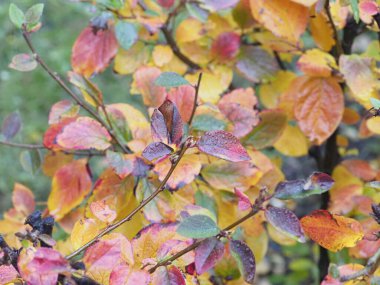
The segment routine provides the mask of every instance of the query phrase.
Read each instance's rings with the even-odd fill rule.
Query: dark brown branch
[[[193,120],[197,106],[198,106],[198,101],[200,85],[202,78],[202,71],[199,75],[197,83],[195,87],[195,94],[193,106],[192,112],[189,121],[189,126],[190,126]]]
[[[51,70],[50,68],[40,56],[36,51],[31,41],[29,32],[27,30],[24,24],[22,28],[22,33],[25,40],[35,59],[39,64],[50,76],[52,78],[57,82],[59,86],[83,108],[105,127],[115,141],[122,149],[126,153],[130,153],[126,147],[118,138],[114,133],[110,126],[108,126],[106,122],[101,118],[97,112],[90,107],[85,104],[65,83],[57,74],[57,73]]]
[[[151,201],[165,189],[165,186],[168,180],[176,168],[186,151],[192,143],[192,138],[189,138],[183,145],[179,152],[176,161],[172,165],[167,174],[155,191],[137,207],[125,217],[119,221],[111,225],[110,225],[97,235],[91,240],[67,256],[66,255],[66,259],[71,259],[85,250],[93,244],[97,242],[100,238],[109,233],[120,226],[126,222],[131,220],[135,214],[141,210]]]

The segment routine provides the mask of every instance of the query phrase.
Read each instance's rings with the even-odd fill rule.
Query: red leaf
[[[167,97],[167,98],[175,104],[179,112],[181,117],[185,122],[189,122],[194,104],[195,92],[195,90],[193,86],[188,85],[184,85],[177,88],[172,88],[169,93]]]
[[[91,149],[104,150],[111,146],[110,141],[111,141],[111,137],[105,128],[97,121],[91,118],[87,117],[78,117],[75,121],[70,123],[63,127],[62,133],[58,134],[57,138],[57,144],[63,148],[66,149],[82,150]]]
[[[170,100],[166,100],[158,109],[162,114],[163,115],[168,132],[169,136],[169,144],[174,144],[179,145],[182,139],[183,133],[183,122],[181,117],[176,107]]]
[[[236,188],[234,189],[235,193],[235,194],[238,198],[238,206],[239,210],[244,211],[250,209],[252,205],[250,201],[248,196],[243,193],[243,192]]]
[[[265,211],[265,216],[268,222],[274,227],[281,232],[291,237],[296,237],[299,242],[306,242],[305,237],[299,220],[295,214],[291,211],[287,209],[274,207],[272,206],[268,206]]]
[[[172,148],[161,142],[154,142],[156,143],[152,143],[147,146],[142,153],[142,156],[151,161],[157,158],[161,158],[165,157],[170,154],[173,150]]]
[[[177,267],[172,265],[173,266],[165,267],[161,267],[156,270],[153,275],[152,285],[186,285],[186,282],[184,277],[182,273]]]
[[[72,66],[74,71],[87,77],[90,77],[94,73],[98,73],[102,71],[107,67],[114,56],[116,55],[118,47],[118,43],[113,31],[109,29],[99,29],[95,30],[94,28],[89,26],[84,29],[76,40],[73,47],[71,60]]]
[[[43,143],[46,148],[54,150],[60,150],[63,148],[56,143],[56,137],[61,133],[63,128],[67,125],[76,120],[76,117],[70,117],[68,118],[63,118],[57,123],[50,126],[47,130],[44,135]]]
[[[157,0],[157,3],[161,6],[167,9],[171,8],[173,5],[175,1],[176,0]]]
[[[239,240],[231,240],[230,243],[230,248],[232,256],[234,257],[238,264],[239,269],[243,276],[245,281],[250,284],[253,284],[255,275],[256,267],[255,257],[254,256],[251,250],[246,243],[243,242]]]
[[[212,45],[211,50],[212,54],[216,56],[219,60],[223,61],[227,61],[232,59],[238,54],[240,46],[240,37],[237,33],[231,32],[227,32],[220,34],[215,40]]]
[[[215,266],[216,263],[223,257],[224,253],[224,244],[220,240],[215,237],[204,239],[201,243],[195,250],[195,264],[196,270],[199,275],[202,274],[210,269]]]
[[[58,278],[58,274],[64,272],[69,271],[68,261],[57,251],[53,249],[41,247],[37,249],[33,248],[28,248],[22,252],[19,258],[18,262],[18,266],[20,273],[22,277],[28,284],[39,285],[56,285]]]
[[[213,156],[217,157],[234,162],[249,160],[251,159],[246,151],[237,138],[230,133],[226,132],[222,130],[211,131],[205,132],[203,136],[199,140],[197,144],[198,148],[203,152]]]

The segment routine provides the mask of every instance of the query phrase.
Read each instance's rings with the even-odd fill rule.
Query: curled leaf
[[[254,256],[251,250],[248,246],[247,244],[242,241],[238,240],[231,240],[230,243],[230,247],[231,253],[235,260],[237,261],[239,269],[242,274],[245,281],[250,284],[253,284],[255,275],[256,267],[255,257]]]

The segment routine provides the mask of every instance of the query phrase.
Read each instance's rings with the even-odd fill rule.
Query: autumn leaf
[[[326,15],[323,11],[316,13],[311,17],[310,18],[310,31],[313,38],[317,46],[323,50],[329,52],[335,43],[335,40],[333,34],[333,28]]]
[[[211,49],[211,53],[219,60],[223,62],[228,61],[232,59],[238,54],[240,46],[240,37],[237,33],[231,32],[226,32],[221,34],[216,38],[212,44]]]
[[[152,277],[152,285],[168,284],[179,285],[186,285],[186,282],[183,274],[176,266],[172,265],[171,266],[158,268],[154,273]]]
[[[250,0],[250,4],[253,17],[276,36],[281,37],[292,42],[297,42],[306,29],[309,17],[309,15],[307,7],[289,0],[273,0],[269,1],[263,0]]]
[[[318,77],[330,77],[333,70],[338,70],[338,67],[333,56],[329,54],[318,49],[312,49],[307,51],[300,57],[297,63],[297,67],[304,73],[311,76]]]
[[[250,201],[248,196],[238,189],[236,188],[234,189],[235,193],[235,194],[238,199],[238,206],[239,210],[244,211],[249,209],[253,206],[252,205]]]
[[[309,143],[306,137],[303,133],[298,126],[293,126],[289,124],[286,124],[285,128],[282,132],[280,136],[273,145],[275,149],[286,156],[297,157],[306,155],[308,153]]]
[[[80,150],[91,149],[104,150],[110,147],[111,136],[103,126],[97,121],[91,118],[87,117],[79,117],[74,121],[68,124],[62,128],[62,132],[57,136],[57,144],[63,148],[68,149],[76,149]]]
[[[67,118],[74,117],[78,114],[79,110],[79,106],[78,105],[74,105],[70,100],[63,100],[54,104],[51,108],[49,113],[49,117],[48,121],[49,125],[56,124],[60,122],[63,118]]]
[[[8,284],[10,283],[19,277],[19,273],[17,271],[13,266],[14,265],[0,265],[0,284]]]
[[[110,223],[116,218],[116,213],[115,211],[110,209],[109,207],[105,202],[105,200],[101,200],[101,201],[92,202],[90,205],[91,212],[101,221],[103,222]]]
[[[77,220],[74,225],[70,236],[71,243],[75,250],[79,248],[85,244],[97,235],[100,229],[100,224],[95,221],[95,219],[92,219],[82,218],[78,220]]]
[[[210,131],[204,133],[201,137],[197,143],[198,149],[207,154],[221,158],[229,161],[236,162],[249,160],[251,159],[248,154],[244,147],[240,144],[239,140],[230,133],[220,130]]]
[[[239,240],[231,240],[230,243],[230,247],[231,253],[235,260],[237,261],[239,269],[243,276],[245,281],[250,284],[253,284],[256,271],[256,265],[255,258],[251,250],[247,245],[247,244]]]
[[[346,247],[352,247],[356,245],[358,241],[362,239],[364,235],[361,224],[353,219],[342,216],[332,214],[325,210],[316,210],[311,214],[302,218],[301,223],[303,230],[305,231],[306,235],[323,247],[331,251],[336,252]]]
[[[178,227],[177,231],[180,235],[191,238],[205,238],[217,235],[220,231],[220,230],[214,221],[209,217],[204,215],[193,215],[195,216],[190,216],[183,219],[180,223]]]
[[[173,149],[165,144],[161,142],[155,142],[150,144],[144,149],[143,153],[142,151],[142,156],[151,161],[158,158],[162,158],[167,156],[172,153]]]
[[[14,206],[15,209],[19,212],[27,216],[33,212],[35,208],[34,194],[33,193],[30,189],[23,185],[18,183],[15,183],[12,195],[12,202]]]
[[[342,119],[344,107],[344,100],[342,91],[337,80],[333,78],[317,78],[306,76],[301,76],[294,80],[289,91],[295,99],[294,108],[294,114],[303,133],[308,136],[311,141],[315,141],[319,145],[323,143],[335,130]]]
[[[110,275],[109,281],[109,285],[132,285],[137,284],[146,285],[150,284],[151,277],[150,277],[149,273],[143,270],[137,270],[126,264],[121,264],[114,267]]]
[[[224,253],[224,244],[220,240],[215,237],[211,237],[202,241],[200,245],[195,249],[195,267],[198,274],[202,274],[215,266],[216,263],[223,257]]]
[[[117,40],[112,29],[99,29],[89,26],[83,30],[76,40],[72,49],[71,63],[74,71],[89,78],[92,74],[102,72],[109,64],[112,58],[116,55],[118,47]]]
[[[172,88],[169,92],[167,98],[169,100],[175,104],[181,117],[183,121],[188,123],[190,119],[194,105],[195,95],[195,88],[192,86],[188,85],[184,85],[177,88]]]
[[[80,159],[69,163],[57,170],[53,177],[52,184],[52,190],[48,199],[48,208],[51,214],[55,216],[58,220],[66,214],[72,209],[81,203],[84,197],[90,192],[92,185],[91,177],[87,167],[87,159]]]
[[[182,139],[183,135],[183,122],[178,110],[174,104],[171,101],[167,100],[157,109],[162,115],[160,123],[160,137],[165,138],[165,133],[167,133],[168,137],[167,143],[172,144],[179,145]],[[152,132],[154,128],[155,121],[153,121],[153,115],[152,118]],[[165,122],[166,130],[162,125],[162,117]]]

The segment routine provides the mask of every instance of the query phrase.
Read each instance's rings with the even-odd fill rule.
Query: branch
[[[52,71],[48,65],[44,61],[36,51],[34,47],[30,38],[30,34],[27,30],[25,24],[24,24],[22,28],[22,34],[30,50],[33,54],[34,58],[39,64],[50,76],[52,78],[57,82],[60,87],[64,89],[67,94],[71,97],[84,109],[90,114],[105,127],[111,136],[122,149],[126,153],[130,152],[118,138],[114,133],[112,126],[108,126],[106,122],[99,116],[99,114],[90,107],[83,103],[79,97],[73,92],[57,74],[56,72]]]
[[[101,232],[97,235],[91,240],[67,256],[66,255],[66,259],[71,259],[85,250],[93,244],[97,242],[99,239],[133,218],[133,216],[141,210],[151,201],[159,194],[165,189],[166,182],[167,182],[179,163],[186,151],[190,146],[193,142],[192,143],[193,138],[189,137],[182,146],[175,161],[172,165],[167,174],[155,191],[137,207],[125,217],[119,221],[107,227]]]
[[[34,149],[45,149],[49,151],[53,151],[51,149],[47,148],[42,144],[26,144],[11,142],[5,141],[1,141],[0,139],[0,145],[1,145],[18,148],[33,150]],[[66,150],[60,150],[66,154],[78,155],[93,156],[103,156],[106,154],[103,152],[89,150],[87,151],[76,151]]]
[[[373,275],[372,274],[379,268],[380,264],[380,249],[378,249],[376,253],[369,259],[366,266],[361,270],[349,275],[345,275],[340,277],[339,281],[341,282],[345,282],[356,279],[361,277]]]
[[[198,64],[194,62],[189,58],[181,52],[171,33],[168,29],[166,25],[165,25],[161,27],[161,31],[162,31],[165,38],[168,44],[171,48],[174,54],[183,62],[188,65],[191,69],[196,70],[202,69],[201,68]]]
[[[339,58],[339,56],[344,53],[343,50],[342,46],[339,40],[338,33],[332,17],[330,10],[330,1],[328,0],[326,0],[325,5],[325,10],[329,21],[333,30],[334,40],[335,38],[336,44],[335,43],[336,51],[336,56],[338,60]]]
[[[189,126],[190,126],[194,117],[196,109],[198,105],[197,100],[198,102],[199,91],[200,85],[202,78],[202,73],[200,73],[198,79],[198,81],[195,87],[195,94],[193,106],[192,112],[189,121]]]

